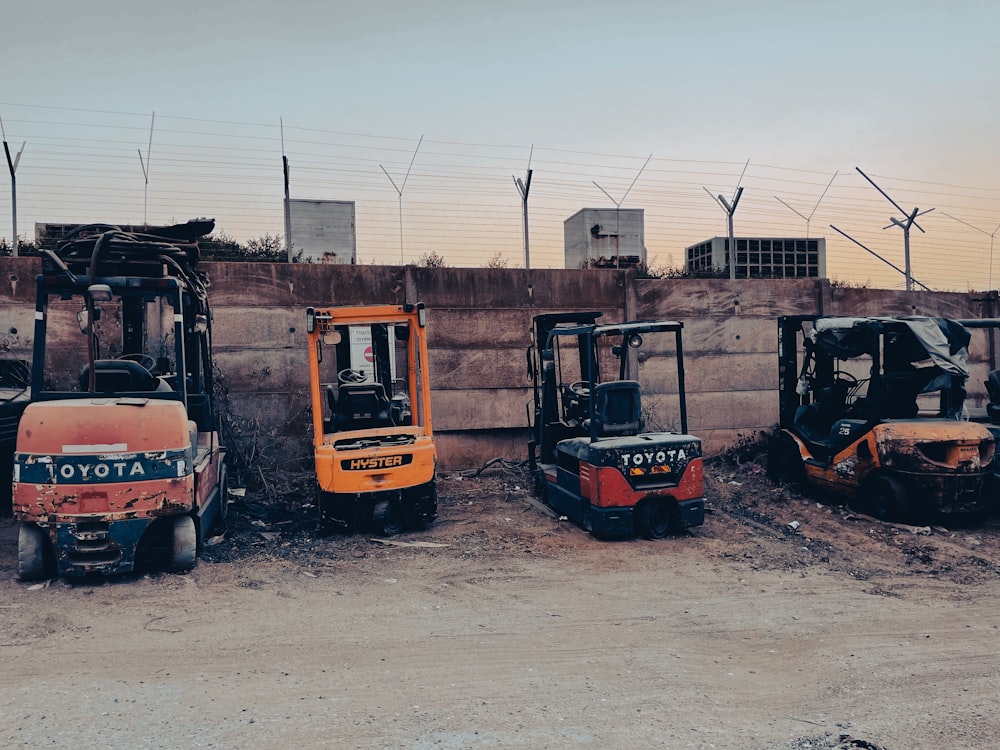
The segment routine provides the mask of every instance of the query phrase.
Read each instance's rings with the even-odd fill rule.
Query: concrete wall
[[[938,315],[955,318],[993,317],[996,313],[996,294],[906,292],[832,287],[825,279],[751,280],[635,279],[631,272],[606,270],[438,269],[409,267],[241,263],[206,263],[214,315],[216,364],[226,383],[230,410],[238,417],[242,433],[254,435],[256,452],[286,459],[308,451],[308,375],[305,356],[304,309],[309,305],[425,302],[428,307],[433,416],[443,469],[474,468],[497,456],[519,461],[526,457],[526,406],[531,396],[525,361],[532,315],[544,312],[590,309],[603,311],[607,320],[666,318],[683,321],[689,428],[704,440],[707,453],[719,452],[747,434],[770,430],[777,421],[776,317],[787,314]],[[0,356],[31,357],[36,258],[0,258]],[[983,406],[983,385],[991,350],[985,331],[976,331],[972,347],[973,371],[969,386],[973,407]]]

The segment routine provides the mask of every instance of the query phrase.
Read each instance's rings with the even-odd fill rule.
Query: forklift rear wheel
[[[871,480],[864,490],[864,506],[868,513],[882,521],[891,521],[906,522],[911,520],[913,508],[906,489],[900,481],[892,477],[886,476],[880,476]]]
[[[175,519],[173,525],[173,536],[170,561],[168,568],[170,572],[177,573],[190,570],[195,564],[197,549],[197,536],[195,523],[193,518],[189,516],[182,516]]]
[[[21,524],[19,529],[18,546],[18,556],[19,578],[24,581],[40,580],[51,576],[55,573],[54,555],[49,538],[43,530],[34,524]]]
[[[372,513],[372,524],[375,532],[384,536],[393,536],[403,532],[404,518],[399,500],[381,500],[374,505]]]
[[[636,534],[644,538],[656,540],[664,538],[674,530],[674,509],[672,503],[660,498],[650,498],[640,503],[635,509],[635,518]]]

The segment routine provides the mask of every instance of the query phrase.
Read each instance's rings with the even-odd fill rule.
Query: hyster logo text
[[[372,457],[351,459],[344,462],[346,469],[355,471],[361,470],[385,469],[403,465],[403,455],[391,455],[389,456],[378,456]]]

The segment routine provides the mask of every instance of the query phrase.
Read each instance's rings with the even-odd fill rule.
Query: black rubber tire
[[[317,482],[315,492],[318,520],[318,532],[320,536],[327,536],[337,533],[350,533],[365,527],[364,520],[359,524],[359,514],[365,512],[360,510],[354,496],[323,491]]]
[[[22,523],[19,528],[18,543],[18,562],[19,580],[24,581],[34,581],[52,577],[55,573],[55,566],[54,553],[51,542],[44,530],[34,524]]]
[[[636,535],[646,539],[656,540],[664,538],[673,533],[676,527],[676,510],[674,505],[671,501],[661,498],[649,498],[639,503],[635,509],[634,520]]]
[[[219,504],[218,525],[220,529],[224,529],[226,521],[228,517],[229,493],[228,482],[228,474],[226,466],[223,464],[220,471],[219,492]]]
[[[197,533],[195,521],[192,517],[184,515],[174,519],[171,549],[167,570],[173,573],[178,573],[187,571],[194,567],[197,555]]]
[[[909,523],[914,518],[914,507],[905,487],[898,479],[885,475],[881,475],[873,478],[866,483],[862,490],[862,506],[866,512],[879,520]]]
[[[805,467],[797,443],[789,434],[782,432],[770,439],[768,448],[767,467],[767,473],[769,478],[776,483],[792,485],[798,487],[805,483]]]
[[[405,525],[407,529],[418,531],[428,529],[433,523],[437,516],[438,506],[436,484],[436,479],[432,478],[430,482],[412,489],[403,493],[403,511],[405,515]]]
[[[371,517],[373,532],[383,536],[396,536],[404,530],[404,514],[400,502],[395,499],[390,500],[380,500],[374,504]]]

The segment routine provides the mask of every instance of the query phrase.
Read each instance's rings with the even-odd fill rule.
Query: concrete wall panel
[[[778,422],[778,400],[776,391],[736,391],[697,393],[689,393],[687,399],[689,428],[697,435],[699,430],[712,429],[731,429],[744,430],[771,429]]]
[[[728,355],[752,353],[773,353],[775,358],[775,368],[777,359],[777,324],[774,318],[740,316],[736,317],[710,317],[685,319],[683,339],[685,358],[715,354]]]
[[[0,356],[5,355],[9,352],[15,353],[26,359],[30,359],[34,335],[34,306],[33,302],[29,305],[0,305]]]
[[[513,389],[478,391],[472,390],[436,391],[432,392],[432,412],[435,431],[471,431],[510,428],[527,427],[527,415],[526,404],[532,400],[531,388]]]
[[[287,393],[298,390],[308,394],[309,380],[308,367],[304,348],[300,350],[280,349],[266,352],[256,349],[237,350],[215,349],[214,358],[217,369],[222,373],[233,391],[247,393]]]
[[[481,395],[490,389],[504,389],[514,385],[528,385],[525,350],[519,349],[433,349],[429,351],[429,363],[433,386],[437,390],[464,390],[474,386]]]
[[[352,266],[321,264],[205,263],[202,269],[210,276],[217,364],[228,390],[227,405],[241,429],[282,457],[309,453],[310,436],[303,312],[308,305],[383,304],[423,301],[429,308],[430,371],[442,469],[474,468],[495,457],[526,456],[526,405],[531,399],[523,352],[530,342],[531,315],[543,312],[598,309],[610,323],[629,317],[677,319],[683,321],[689,424],[711,454],[756,431],[769,430],[777,422],[777,316],[788,314],[927,314],[961,318],[994,317],[998,311],[995,295],[844,288],[819,279],[755,280],[635,279],[631,272],[603,270],[417,268],[398,266]],[[40,266],[37,257],[0,258],[0,355],[30,359],[33,331],[34,280]],[[982,407],[990,344],[985,332],[975,331],[972,346],[973,374],[969,381],[970,406]],[[663,391],[675,390],[673,375],[663,372]]]
[[[9,303],[34,305],[35,287],[35,279],[40,270],[39,261],[37,257],[0,257],[0,305]]]
[[[305,355],[306,342],[305,323],[305,308],[213,305],[213,344],[216,349],[264,349],[269,350],[292,349],[301,351],[303,364],[307,361]]]
[[[722,354],[705,355],[685,359],[686,386],[689,394],[730,391],[767,391],[772,393],[777,401],[778,364],[776,354],[762,354],[748,353],[737,356]]]
[[[815,312],[821,300],[822,282],[808,279],[734,281],[711,279],[635,279],[635,317],[642,318],[684,319],[692,317],[714,316],[725,317],[742,315],[775,317],[779,315]]]

